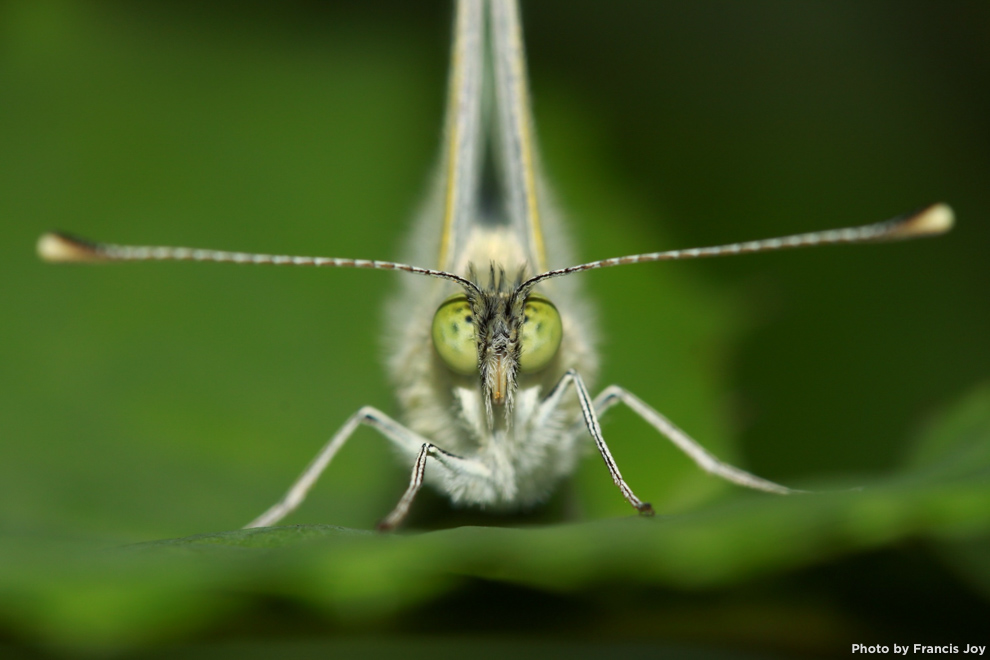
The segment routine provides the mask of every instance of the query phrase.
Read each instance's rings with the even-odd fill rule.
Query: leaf
[[[464,527],[433,532],[386,535],[331,526],[308,525],[225,532],[104,549],[85,544],[7,536],[0,567],[0,613],[9,622],[16,621],[34,634],[77,645],[136,644],[207,626],[250,604],[251,598],[268,595],[314,605],[340,622],[371,621],[437,597],[476,577],[562,593],[589,591],[604,584],[655,585],[691,590],[719,587],[916,537],[972,538],[990,531],[990,394],[982,389],[949,412],[924,435],[914,456],[931,459],[924,465],[912,460],[909,469],[858,490],[785,497],[743,493],[693,513],[668,517],[611,519],[539,528]]]
[[[919,437],[907,463],[909,467],[950,479],[952,475],[970,473],[979,466],[990,466],[990,385],[984,385],[962,400]],[[950,529],[942,537],[938,549],[945,562],[971,586],[990,597],[990,535],[975,533],[966,524],[957,529]],[[967,506],[980,507],[980,503],[973,501]],[[990,480],[990,475],[985,470],[983,479]]]

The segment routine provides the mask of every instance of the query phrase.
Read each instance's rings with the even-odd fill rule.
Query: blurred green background
[[[113,242],[385,259],[400,257],[404,234],[431,178],[440,135],[451,12],[449,2],[89,2],[13,0],[0,5],[0,531],[35,572],[62,563],[81,546],[105,546],[236,529],[274,502],[330,434],[363,403],[394,410],[381,366],[381,306],[396,286],[394,274],[177,264],[52,267],[36,261],[33,243],[42,231],[58,228]],[[930,420],[985,382],[990,371],[990,186],[990,6],[985,2],[612,2],[540,0],[523,5],[536,120],[546,166],[583,259],[749,239],[877,221],[940,200],[953,204],[960,224],[938,240],[613,269],[583,276],[599,305],[604,367],[600,385],[619,382],[655,406],[717,453],[769,479],[801,487],[867,484],[899,472]],[[702,648],[845,655],[850,643],[987,642],[966,633],[990,612],[986,527],[974,526],[951,552],[918,529],[858,554],[838,542],[823,542],[797,560],[700,588],[639,582],[631,565],[610,589],[499,581],[499,571],[422,592],[359,622],[243,575],[243,594],[199,598],[182,626],[151,620],[87,637],[40,604],[12,561],[0,570],[0,639],[16,648],[139,648],[149,640],[180,644],[277,644],[306,637],[316,644],[355,635],[479,635],[506,639],[584,635]],[[630,414],[616,410],[604,430],[631,487],[675,521],[727,502],[776,506],[708,479]],[[381,439],[362,429],[288,524],[331,524],[368,530],[394,504],[408,478]],[[446,511],[441,498],[425,496],[407,532],[462,524],[529,525],[611,520],[630,515],[598,459],[591,456],[545,511],[510,521]],[[84,589],[76,608],[97,621],[120,613]],[[193,580],[184,594],[218,592]]]

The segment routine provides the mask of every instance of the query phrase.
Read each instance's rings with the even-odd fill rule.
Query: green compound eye
[[[462,375],[474,375],[478,373],[478,356],[475,325],[472,309],[465,295],[460,294],[447,299],[438,309],[434,316],[432,327],[432,338],[435,349],[445,364],[453,371]]]
[[[531,295],[526,302],[524,310],[524,320],[521,331],[520,370],[524,373],[536,372],[546,367],[556,354],[560,346],[562,337],[562,324],[560,316],[554,305],[547,299],[537,295]]]

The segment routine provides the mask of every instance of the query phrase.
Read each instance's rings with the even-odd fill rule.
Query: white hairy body
[[[389,308],[389,375],[395,386],[404,425],[448,452],[487,467],[485,476],[428,467],[424,479],[456,503],[503,510],[529,507],[545,499],[561,479],[573,472],[577,461],[592,447],[575,395],[567,397],[548,410],[540,404],[569,369],[581,374],[586,383],[593,382],[599,368],[594,343],[594,317],[573,280],[548,281],[539,291],[555,303],[564,326],[562,346],[552,364],[539,374],[519,375],[511,425],[496,414],[492,429],[487,423],[483,390],[477,377],[461,376],[447,368],[432,347],[429,328],[438,306],[459,288],[452,283],[424,278],[407,278]],[[523,246],[503,228],[478,226],[466,243],[462,264],[453,271],[466,277],[468,264],[501,264],[509,274],[516,272],[525,264]],[[553,265],[575,263],[563,250],[553,250]],[[427,235],[439,223],[427,213],[423,215]],[[410,466],[416,457],[416,451],[399,448]],[[408,256],[410,263],[423,263],[421,255]],[[566,244],[563,240],[553,242],[561,248]],[[431,241],[420,242],[425,248]]]

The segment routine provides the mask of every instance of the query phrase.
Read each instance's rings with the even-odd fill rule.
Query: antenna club
[[[910,237],[936,235],[947,232],[954,226],[955,216],[951,207],[944,203],[936,203],[920,211],[912,217],[906,220],[901,229],[895,233],[892,237]]]
[[[99,262],[105,260],[91,245],[57,232],[47,232],[38,239],[36,249],[39,257],[46,262],[59,263]]]

